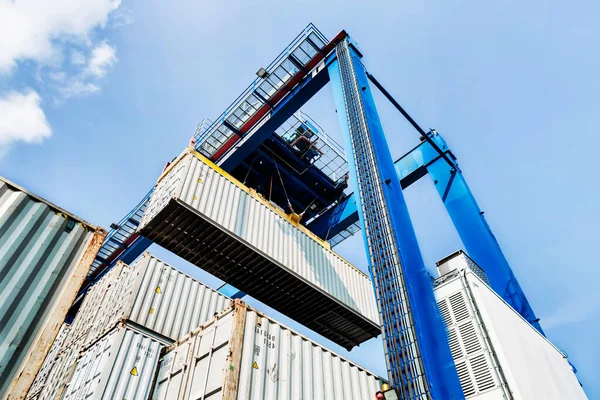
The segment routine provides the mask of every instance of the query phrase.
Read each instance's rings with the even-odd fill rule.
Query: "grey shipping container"
[[[77,330],[87,330],[85,344],[90,343],[111,329],[122,320],[130,320],[170,339],[176,340],[209,319],[231,304],[231,300],[227,297],[194,279],[150,254],[146,252],[130,266],[120,262],[104,277],[98,283],[102,289],[92,295],[90,299],[80,311],[74,324]]]
[[[0,399],[24,399],[52,344],[105,236],[105,231],[92,225],[5,179],[0,176]]]
[[[332,251],[326,243],[271,204],[261,196],[221,170],[200,154],[187,149],[159,178],[139,228],[142,234],[157,243],[315,331],[348,349],[380,334],[379,316],[370,278]]]
[[[287,400],[291,399],[318,400],[330,399],[363,400],[373,399],[383,380],[257,311],[236,300],[234,305],[216,318],[165,350],[160,360],[157,376],[153,387],[152,400],[245,400],[256,399]]]
[[[134,324],[124,322],[118,325],[84,350],[79,357],[62,396],[63,400],[136,399],[145,400],[149,396],[152,380],[155,374],[161,348],[172,343],[148,330]]]

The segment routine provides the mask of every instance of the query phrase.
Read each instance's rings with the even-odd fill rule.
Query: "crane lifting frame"
[[[346,150],[352,182],[358,193],[349,195],[309,221],[306,225],[311,231],[335,244],[361,229],[370,261],[370,266],[382,318],[390,381],[405,399],[458,399],[463,397],[420,252],[401,190],[429,173],[469,255],[487,272],[491,287],[528,321],[541,332],[541,327],[474,198],[453,155],[440,135],[434,131],[424,132],[363,65],[361,53],[346,32],[342,31],[329,41],[310,23],[307,28],[269,65],[249,87],[222,115],[196,133],[196,147],[227,172],[239,165],[286,121],[327,84],[331,82]],[[372,95],[369,81],[375,85],[421,135],[423,143],[393,163]],[[132,233],[110,254],[104,255],[100,263],[103,270],[109,268],[122,257],[133,257],[144,250],[150,243]],[[281,66],[289,74],[274,84],[269,78]],[[147,197],[132,211],[133,215],[146,205]],[[93,274],[99,276],[104,272],[97,269]]]

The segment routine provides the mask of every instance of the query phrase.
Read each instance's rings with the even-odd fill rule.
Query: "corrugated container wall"
[[[81,322],[74,323],[77,329],[86,324],[88,332],[85,343],[89,344],[112,328],[121,320],[129,320],[171,339],[176,340],[200,325],[231,304],[231,300],[225,296],[185,274],[146,252],[130,266],[120,262],[98,283],[103,289],[92,295],[89,301],[80,311]]]
[[[262,314],[237,301],[233,307],[225,311],[215,319],[179,342],[165,350],[161,358],[151,400],[234,400],[259,399],[282,400],[294,399],[313,400],[333,399],[356,400],[373,399],[383,383],[378,377],[348,361]]]
[[[328,245],[300,225],[292,223],[283,212],[279,211],[259,195],[230,176],[199,154],[188,150],[181,155],[159,179],[140,225],[140,230],[143,235],[281,312],[343,346],[349,348],[380,334],[379,317],[370,278],[329,249]]]
[[[120,262],[89,289],[80,309],[62,341],[64,350],[69,358],[62,357],[54,362],[44,361],[46,368],[36,378],[36,384],[28,394],[28,399],[51,400],[57,393],[61,393],[68,381],[72,371],[57,362],[74,362],[76,356],[83,348],[91,345],[121,322],[126,321],[139,325],[143,329],[154,332],[155,336],[171,342],[186,334],[230,305],[232,300],[195,280],[146,252],[130,266]]]
[[[63,323],[58,334],[45,358],[43,363],[27,395],[27,399],[34,398],[38,398],[39,395],[53,366],[54,366],[59,353],[63,347],[70,331],[70,325]]]
[[[23,399],[29,389],[51,346],[105,236],[105,231],[97,228],[21,188],[12,182],[0,177],[0,399]]]
[[[63,396],[62,400],[137,399],[144,400],[148,398],[150,392],[152,380],[155,374],[161,348],[170,343],[146,330],[140,330],[123,322],[113,329],[86,349],[79,358]]]
[[[524,400],[537,399],[551,400],[572,399],[587,399],[565,355],[526,321],[487,285],[480,277],[482,273],[478,266],[466,264],[469,259],[463,257],[462,261],[457,257],[463,267],[457,266],[435,281],[435,297],[448,329],[449,342],[463,391],[467,399],[487,400],[504,399]]]
[[[59,352],[44,382],[41,386],[41,390],[37,393],[30,392],[26,399],[47,400],[56,400],[61,399],[67,384],[70,378],[73,373],[76,361],[81,351],[81,342],[70,345],[65,344]]]

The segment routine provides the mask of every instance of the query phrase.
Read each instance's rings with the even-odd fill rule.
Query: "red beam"
[[[310,72],[337,44],[348,35],[343,29],[318,53],[305,65],[305,71],[299,71],[281,88],[277,91],[269,101],[272,104],[276,104],[284,97],[302,80],[306,77],[308,72]],[[241,126],[239,130],[242,134],[246,133],[263,117],[270,111],[270,104],[265,104],[255,113]],[[239,135],[235,134],[211,157],[212,161],[216,161],[241,138]]]

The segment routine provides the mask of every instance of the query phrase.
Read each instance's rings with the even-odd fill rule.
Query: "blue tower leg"
[[[402,399],[460,399],[464,398],[450,351],[443,325],[433,294],[431,283],[428,277],[391,156],[369,86],[367,76],[357,51],[346,40],[336,46],[337,60],[328,67],[340,123],[349,159],[352,183],[356,189],[356,201],[365,244],[369,254],[369,265],[379,308],[389,377],[392,384],[399,392]]]
[[[541,326],[510,267],[496,239],[488,225],[458,166],[451,167],[445,161],[440,159],[429,165],[427,169],[469,256],[484,269],[492,288],[506,301],[541,333],[544,334]]]

